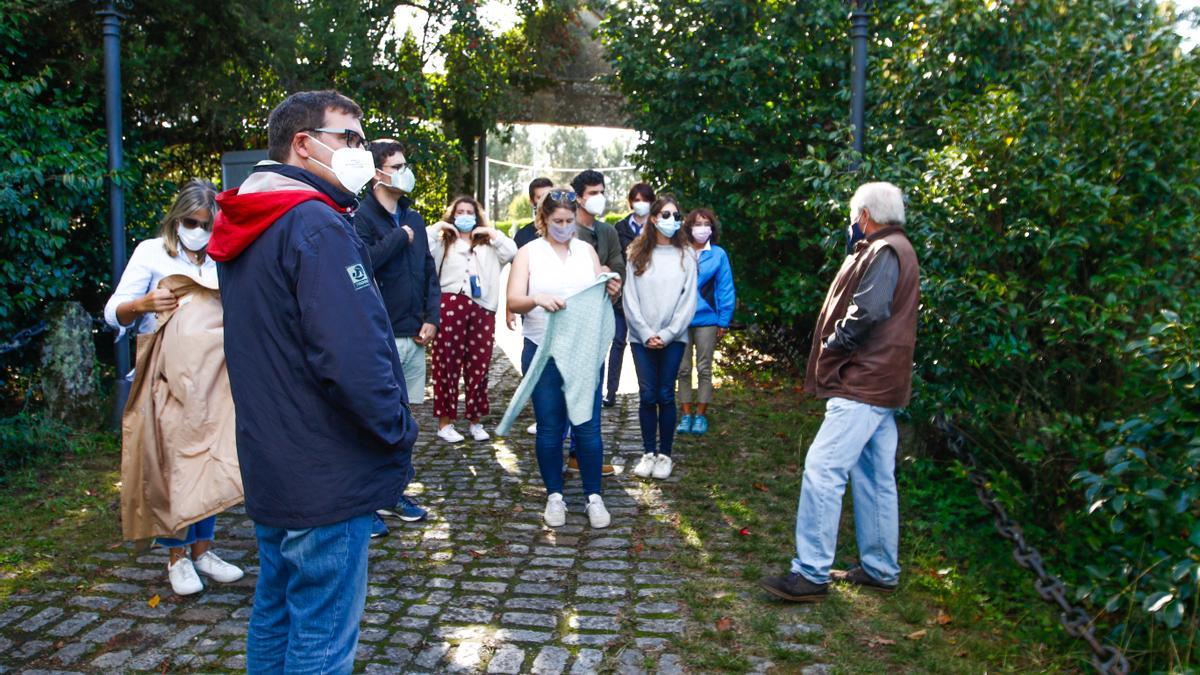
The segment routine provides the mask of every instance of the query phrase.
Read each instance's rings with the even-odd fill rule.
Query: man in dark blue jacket
[[[271,112],[268,125],[268,162],[259,165],[241,187],[218,196],[221,209],[208,250],[217,262],[225,314],[226,359],[236,414],[236,438],[248,513],[255,522],[261,564],[247,640],[247,669],[251,672],[315,672],[348,673],[352,670],[366,590],[368,539],[375,510],[396,504],[407,482],[417,427],[410,414],[404,380],[386,309],[371,275],[369,256],[344,214],[357,203],[354,194],[375,174],[360,122],[362,111],[353,101],[333,91],[295,93]]]
[[[415,176],[407,161],[403,146],[394,139],[373,140],[370,147],[376,169],[372,187],[354,215],[354,225],[370,256],[376,281],[388,312],[411,404],[424,402],[426,375],[426,347],[436,335],[440,319],[440,286],[436,266],[429,247],[424,221],[408,196],[415,186]],[[405,494],[395,506],[381,510],[379,514],[413,522],[423,520],[428,513]]]

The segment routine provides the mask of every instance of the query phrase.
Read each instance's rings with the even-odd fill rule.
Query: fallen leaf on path
[[[470,556],[477,558],[482,557],[487,554],[487,550],[470,550]]]
[[[721,631],[728,631],[732,629],[733,625],[733,620],[728,617],[722,617],[715,622],[716,630]]]
[[[753,488],[762,492],[768,492],[770,491],[768,486],[760,482],[756,482],[752,484]]]
[[[750,530],[748,527],[744,527],[739,530],[739,534],[742,536],[749,536],[750,534]]]
[[[910,640],[919,640],[923,638],[927,635],[927,631],[923,629],[907,634],[906,638]]]
[[[513,508],[513,512],[518,513],[520,513],[524,511],[524,510],[523,506],[519,505],[517,505]]]
[[[890,639],[879,636],[867,636],[863,641],[868,647],[872,648],[886,646],[895,644],[895,640]]]
[[[952,617],[940,610],[939,611],[935,619],[935,620],[938,625],[946,625],[952,622]]]
[[[160,596],[156,594],[149,599],[147,604],[152,608],[157,607],[160,602]]]
[[[639,542],[633,546],[633,552],[636,554],[640,554],[644,548],[644,544],[641,542]]]

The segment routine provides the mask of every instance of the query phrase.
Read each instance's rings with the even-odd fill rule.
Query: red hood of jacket
[[[311,200],[320,200],[341,214],[346,211],[323,193],[312,190],[280,190],[240,194],[237,188],[221,192],[216,198],[220,210],[214,221],[212,236],[206,252],[217,262],[226,262],[235,258],[277,220],[296,205]]]

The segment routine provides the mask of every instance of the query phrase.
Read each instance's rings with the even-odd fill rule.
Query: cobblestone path
[[[636,396],[622,396],[617,406],[602,413],[606,455],[621,473],[605,480],[605,501],[613,517],[610,528],[593,531],[587,524],[577,475],[568,476],[566,496],[569,512],[566,526],[552,530],[541,523],[544,495],[533,454],[533,438],[523,431],[533,418],[528,407],[510,438],[451,446],[430,440],[435,427],[428,400],[419,410],[422,434],[413,458],[418,472],[411,492],[432,514],[426,523],[403,524],[390,519],[391,535],[371,543],[368,594],[356,667],[364,672],[621,673],[687,673],[675,641],[690,629],[681,594],[686,580],[672,570],[671,557],[687,553],[658,484],[641,481],[626,472],[640,454]],[[232,585],[210,584],[204,592],[186,598],[173,595],[165,575],[165,550],[136,555],[129,546],[100,545],[78,553],[88,559],[88,577],[52,577],[49,591],[9,597],[0,607],[0,673],[153,671],[157,672],[236,671],[244,669],[245,634],[258,567],[252,522],[239,509],[219,516],[216,552],[246,569],[247,577]],[[498,349],[489,384],[494,413],[484,423],[489,429],[500,418],[519,377]],[[687,444],[675,446],[685,469]],[[756,667],[766,671],[772,664],[761,660]],[[805,669],[824,673],[824,665]]]

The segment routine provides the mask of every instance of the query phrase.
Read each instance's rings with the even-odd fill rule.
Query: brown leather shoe
[[[762,589],[775,596],[793,602],[821,602],[827,597],[829,584],[816,584],[808,580],[798,573],[790,573],[786,575],[769,576],[760,579],[759,584]]]
[[[831,579],[837,582],[853,584],[859,586],[881,593],[890,593],[896,591],[897,584],[886,584],[877,580],[871,576],[860,566],[857,565],[847,570],[833,570],[830,574]]]
[[[570,456],[565,466],[567,471],[578,472],[579,470],[578,459],[574,456]],[[602,476],[610,476],[615,475],[615,468],[609,464],[604,464],[602,467]]]

